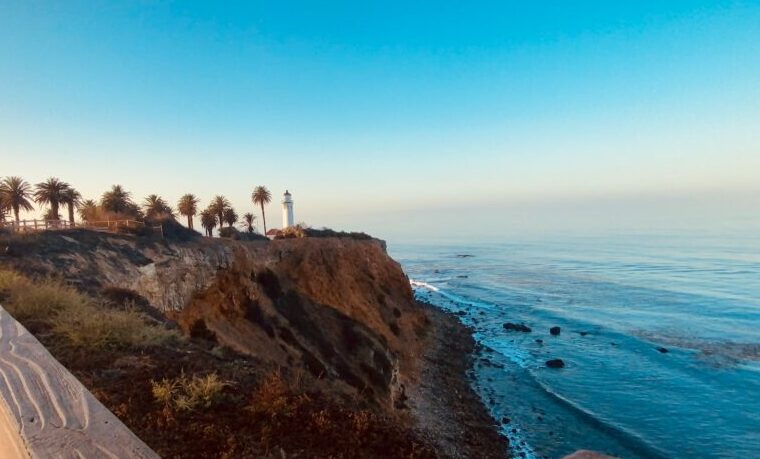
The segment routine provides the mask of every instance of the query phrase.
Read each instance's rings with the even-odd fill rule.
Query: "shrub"
[[[99,303],[92,298],[59,280],[53,279],[33,280],[12,271],[0,269],[0,293],[3,298],[4,306],[14,318],[29,327],[41,326],[50,330],[55,337],[60,338],[64,344],[87,348],[114,347],[129,347],[140,348],[152,346],[177,338],[177,333],[146,322],[144,316],[132,308],[122,309],[113,309]]]
[[[170,379],[164,378],[159,382],[151,381],[153,397],[166,408],[176,411],[193,411],[199,408],[208,408],[221,400],[223,389],[230,384],[221,380],[215,372],[204,376],[196,376],[188,377],[183,373],[178,378]]]
[[[66,311],[65,314],[59,314],[52,330],[57,334],[65,338],[71,345],[89,348],[116,347],[144,348],[158,345],[178,337],[175,332],[156,326],[147,324],[143,316],[133,309],[123,310],[105,309],[90,303]]]

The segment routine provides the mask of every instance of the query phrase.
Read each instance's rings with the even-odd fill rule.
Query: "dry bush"
[[[82,303],[79,307],[70,309],[58,315],[53,327],[55,333],[65,338],[71,345],[89,348],[116,347],[142,348],[156,346],[179,337],[177,333],[154,325],[147,324],[143,315],[132,309],[124,310],[106,309],[91,303]]]
[[[151,381],[153,397],[166,408],[176,411],[193,411],[199,408],[209,408],[222,398],[223,390],[229,383],[221,380],[215,372],[204,376],[196,376],[188,377],[183,373],[178,378],[170,379],[164,378],[159,382]]]
[[[28,326],[42,326],[55,336],[62,339],[63,344],[86,348],[120,347],[143,348],[163,343],[178,337],[177,333],[146,322],[143,315],[132,309],[120,310],[109,308],[61,281],[54,279],[33,280],[12,271],[0,270],[0,293],[4,298],[3,305],[15,319]]]
[[[307,394],[299,394],[293,383],[288,382],[279,371],[268,374],[254,393],[250,407],[254,413],[261,414],[267,418],[274,421],[279,421],[294,417],[301,406],[305,404],[309,400]]]

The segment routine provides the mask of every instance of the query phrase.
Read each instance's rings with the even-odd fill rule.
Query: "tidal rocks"
[[[539,344],[543,344],[543,339],[535,339],[535,342]]]
[[[667,353],[670,351],[666,348],[662,347],[658,347],[657,350],[658,352],[663,353]]]
[[[504,324],[503,325],[504,329],[511,331],[515,331],[527,333],[531,332],[532,330],[531,328],[523,324],[519,324],[508,322]]]
[[[510,423],[512,421],[507,417],[502,417],[501,422],[501,423],[505,425]]]
[[[545,365],[550,368],[556,368],[554,369],[564,368],[565,364],[563,360],[561,359],[552,359],[545,362]]]
[[[561,329],[559,326],[555,326],[550,328],[550,333],[552,336],[556,336],[560,335],[561,331]]]

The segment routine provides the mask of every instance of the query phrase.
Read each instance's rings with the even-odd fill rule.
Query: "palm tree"
[[[12,209],[14,213],[16,224],[20,223],[19,214],[20,210],[30,211],[34,209],[30,201],[31,196],[31,188],[29,184],[21,178],[16,176],[12,176],[4,178],[0,183],[0,205],[7,209]]]
[[[184,194],[180,199],[178,203],[178,209],[179,213],[187,217],[188,228],[193,229],[193,218],[197,212],[197,204],[199,203],[199,199],[192,194]]]
[[[217,218],[215,213],[209,207],[200,213],[202,227],[206,230],[206,234],[211,237],[213,233],[213,229],[217,226]]]
[[[254,222],[256,218],[252,213],[245,213],[243,217],[245,227],[250,234],[254,231]]]
[[[145,210],[145,217],[152,219],[173,216],[173,210],[162,197],[152,194],[144,199],[143,206]]]
[[[110,212],[118,214],[120,213],[124,214],[134,210],[134,204],[131,200],[131,193],[124,190],[121,185],[113,185],[111,189],[102,195],[100,205],[104,211]]]
[[[259,204],[261,208],[263,222],[264,234],[266,234],[266,221],[265,216],[264,205],[271,202],[271,194],[268,189],[264,186],[257,186],[254,190],[251,197],[254,204]]]
[[[34,200],[39,204],[46,204],[50,206],[50,212],[46,215],[54,218],[51,218],[56,221],[60,218],[58,212],[60,204],[64,201],[64,192],[71,187],[66,183],[57,178],[51,177],[45,181],[37,184],[34,194]]]
[[[78,212],[81,220],[88,222],[92,222],[96,220],[99,212],[98,204],[92,199],[88,199],[83,201],[82,201],[78,207]]]
[[[82,196],[78,191],[71,187],[68,187],[62,194],[62,198],[61,203],[67,205],[68,209],[68,215],[70,224],[73,226],[74,222],[74,209],[80,205]]]
[[[223,217],[224,217],[224,222],[228,224],[229,228],[232,228],[235,223],[239,220],[239,216],[238,215],[234,210],[232,207],[225,209]]]
[[[224,221],[224,211],[230,207],[230,203],[225,197],[221,195],[216,195],[212,200],[208,208],[215,216],[220,226],[221,226]]]

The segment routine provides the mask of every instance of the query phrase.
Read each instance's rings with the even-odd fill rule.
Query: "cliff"
[[[416,363],[426,326],[426,315],[415,305],[408,281],[399,265],[386,255],[382,241],[327,238],[286,239],[269,242],[247,242],[211,239],[172,242],[140,239],[129,236],[78,231],[40,233],[5,243],[4,262],[22,272],[58,276],[89,291],[98,293],[119,291],[141,299],[176,322],[189,335],[210,340],[265,361],[288,367],[301,366],[315,376],[332,379],[342,384],[347,393],[361,393],[363,397],[380,404],[402,403],[404,382],[414,378]]]
[[[399,265],[387,255],[383,241],[368,239],[310,237],[269,241],[245,241],[184,237],[162,240],[79,230],[70,230],[0,238],[0,266],[37,278],[55,277],[92,297],[142,311],[162,326],[179,328],[187,338],[180,343],[136,351],[128,349],[85,350],[64,346],[57,357],[133,430],[162,456],[209,457],[279,454],[305,454],[309,456],[416,457],[504,457],[507,448],[464,379],[471,339],[457,322],[416,304],[408,280]],[[170,381],[171,390],[193,377],[213,373],[224,379],[222,400],[216,409],[186,412],[159,407],[149,394],[156,394],[156,380]],[[42,326],[41,341],[59,344]],[[447,411],[456,422],[470,424],[445,426]],[[449,350],[462,354],[448,361]],[[461,345],[447,348],[452,340]]]

